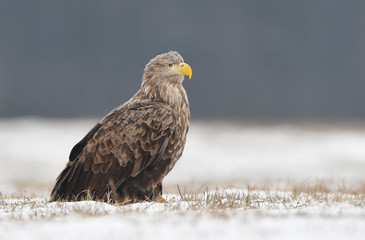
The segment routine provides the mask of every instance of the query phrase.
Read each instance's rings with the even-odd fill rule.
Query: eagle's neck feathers
[[[183,76],[178,75],[173,78],[167,79],[154,79],[153,77],[149,79],[145,79],[142,83],[141,92],[144,96],[144,97],[157,100],[162,101],[166,103],[170,106],[176,111],[179,112],[188,108],[188,102],[187,95],[182,85]]]

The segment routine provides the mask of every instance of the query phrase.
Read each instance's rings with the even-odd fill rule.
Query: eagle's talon
[[[155,199],[155,202],[160,203],[167,203],[169,202],[165,199],[159,194]]]

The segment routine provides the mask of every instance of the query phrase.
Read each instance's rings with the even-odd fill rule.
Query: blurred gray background
[[[211,1],[186,0],[182,1],[42,0],[0,0],[0,117],[30,116],[59,117],[101,117],[121,103],[127,100],[139,89],[143,70],[146,63],[155,55],[176,49],[193,68],[193,78],[184,82],[191,104],[192,118],[243,119],[252,119],[361,120],[365,119],[365,1],[343,1],[317,0],[295,1],[291,0]]]

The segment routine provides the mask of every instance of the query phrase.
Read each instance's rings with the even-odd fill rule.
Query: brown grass
[[[150,210],[164,213],[175,212],[182,214],[189,212],[196,214],[209,213],[222,218],[227,218],[231,214],[248,211],[258,211],[257,214],[266,214],[273,210],[288,211],[299,210],[305,209],[309,207],[317,207],[321,209],[329,208],[344,204],[348,208],[360,208],[364,213],[365,203],[365,186],[363,183],[359,184],[347,185],[343,183],[333,183],[317,182],[311,185],[306,183],[294,184],[287,182],[286,186],[282,185],[273,187],[273,185],[249,185],[239,188],[234,186],[228,187],[218,187],[201,189],[195,190],[194,186],[183,187],[177,186],[175,189],[176,194],[166,194],[168,203],[145,203],[122,206],[117,204],[111,205],[106,203],[89,201],[85,202],[77,202],[71,203],[63,202],[48,203],[48,197],[27,193],[20,194],[16,193],[8,194],[0,193],[0,222],[4,220],[44,220],[67,216],[92,217],[111,215],[136,214],[148,213]],[[297,214],[302,214],[302,211],[298,211]]]

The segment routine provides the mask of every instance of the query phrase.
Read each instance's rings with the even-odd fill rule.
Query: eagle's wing
[[[102,198],[110,191],[114,188],[116,188],[128,178],[136,176],[144,169],[148,167],[151,168],[158,164],[163,155],[172,133],[175,127],[175,117],[171,108],[165,104],[161,103],[154,103],[147,105],[140,104],[131,108],[116,110],[109,114],[96,125],[79,143],[75,145],[70,154],[70,160],[65,168],[58,177],[54,188],[51,195],[51,200],[66,199],[71,199],[77,197],[81,193],[87,191],[92,194],[94,198]]]

